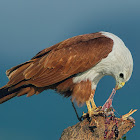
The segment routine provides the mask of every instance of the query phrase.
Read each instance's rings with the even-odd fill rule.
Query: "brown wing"
[[[89,34],[78,36],[68,39],[49,48],[45,49],[39,53],[32,59],[26,63],[20,65],[17,69],[15,68],[8,71],[9,77],[10,80],[8,84],[9,86],[14,85],[24,80],[29,84],[35,85],[37,87],[43,87],[55,84],[56,83],[60,82],[74,75],[85,71],[89,69],[95,65],[108,55],[112,50],[113,45],[113,41],[109,38],[105,37],[99,33],[95,33],[93,34]]]

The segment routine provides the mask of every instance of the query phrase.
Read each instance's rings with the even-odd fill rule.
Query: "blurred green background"
[[[140,105],[139,82],[140,76],[139,77],[140,66],[139,62],[140,58],[140,48],[139,44],[140,40],[140,1],[136,0],[115,0],[60,0],[0,0],[0,87],[6,84],[8,80],[5,74],[6,70],[14,66],[29,60],[31,58],[37,53],[43,49],[66,39],[77,35],[102,31],[106,31],[111,32],[119,36],[130,50],[133,56],[134,62],[134,69],[133,74],[129,82],[120,90],[116,93],[113,103],[114,107],[120,115],[128,113],[130,109],[139,109]],[[62,97],[53,91],[49,90],[38,95],[27,98],[24,96],[17,98],[15,98],[5,103],[0,105],[0,140],[58,140],[60,137],[63,130],[69,126],[76,124],[78,121],[71,104],[70,100]],[[111,92],[115,85],[115,81],[112,77],[106,76],[100,81],[95,94],[95,99],[97,106],[103,105]],[[128,140],[139,139],[140,118],[140,114],[139,110],[135,114],[131,115],[136,119],[136,126],[126,135]],[[82,111],[86,112],[86,107],[84,106],[78,109],[79,114],[81,115]]]

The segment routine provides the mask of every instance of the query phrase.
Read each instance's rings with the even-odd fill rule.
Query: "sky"
[[[140,0],[134,0],[93,0],[51,0],[1,0],[0,3],[0,86],[3,86],[9,81],[5,74],[6,70],[12,67],[29,60],[36,54],[43,49],[55,44],[68,38],[79,35],[101,31],[105,31],[113,33],[120,37],[131,52],[134,60],[134,70],[131,78],[122,89],[118,90],[113,101],[113,106],[120,115],[128,113],[130,109],[138,109],[138,111],[132,115],[136,122],[136,126],[126,135],[128,140],[137,139],[139,138],[140,118],[140,103],[139,84],[140,74],[139,76],[140,67],[139,63],[140,57],[140,48],[139,44],[140,36]],[[28,98],[25,96],[14,98],[0,105],[0,138],[3,140],[47,140],[56,140],[60,138],[61,134],[64,129],[77,123],[78,122],[70,101],[70,98],[65,98],[57,94],[53,90],[49,90],[37,95]],[[115,85],[115,81],[111,76],[106,76],[99,82],[95,96],[95,101],[97,106],[101,106],[106,101]],[[86,106],[79,108],[77,108],[80,115],[87,111]]]

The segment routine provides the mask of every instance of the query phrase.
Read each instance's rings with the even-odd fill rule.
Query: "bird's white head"
[[[130,78],[132,74],[133,67],[133,62],[131,58],[130,61],[124,60],[125,61],[120,63],[121,67],[116,70],[118,71],[114,71],[113,76],[115,77],[116,81],[116,85],[115,89],[117,90],[123,87],[125,84]],[[132,63],[130,63],[131,61]]]
[[[112,39],[114,43],[112,51],[109,55],[106,61],[110,61],[108,62],[110,66],[109,70],[109,74],[113,76],[114,77],[116,81],[116,85],[115,89],[117,90],[123,87],[125,84],[130,78],[132,74],[133,68],[133,61],[132,56],[130,52],[121,39],[115,35],[111,33],[106,32],[102,32],[103,35]]]

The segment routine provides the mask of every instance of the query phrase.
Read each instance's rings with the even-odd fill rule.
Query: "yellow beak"
[[[117,90],[118,90],[124,86],[125,84],[125,82],[120,82],[122,83],[118,83],[115,88]]]

